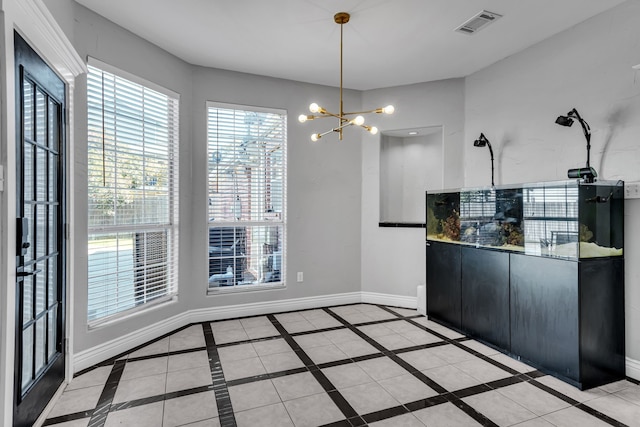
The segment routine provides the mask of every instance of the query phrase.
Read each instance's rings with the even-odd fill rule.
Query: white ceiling
[[[345,11],[351,13],[351,21],[344,26],[344,88],[364,90],[466,76],[623,2],[622,0],[234,0],[75,0],[81,4],[182,59],[193,64],[332,86],[339,86],[339,45],[340,27],[332,18],[336,12]],[[452,31],[482,9],[501,14],[502,18],[471,36]]]

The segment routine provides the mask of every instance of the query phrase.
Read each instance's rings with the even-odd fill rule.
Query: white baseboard
[[[143,343],[157,338],[189,324],[233,318],[330,306],[337,305],[358,303],[362,301],[362,296],[360,292],[326,295],[313,297],[226,306],[192,310],[180,314],[112,340],[75,354],[72,359],[74,373],[82,370],[108,359],[128,351]],[[385,302],[385,304],[396,305],[391,303]]]
[[[352,293],[336,294],[283,300],[235,305],[230,306],[216,307],[192,310],[189,313],[190,319],[190,323],[195,323],[233,318],[259,315],[323,307],[346,304],[352,304],[361,302],[361,292],[350,292]]]
[[[189,324],[189,312],[185,312],[148,326],[112,340],[103,343],[86,350],[77,353],[73,355],[72,360],[73,366],[72,371],[75,373],[108,359],[130,350],[143,343],[157,338]]]
[[[362,299],[360,300],[364,303],[369,303],[373,304],[386,305],[398,307],[410,308],[414,309],[417,308],[417,297],[403,296],[388,294],[369,292],[361,292]]]
[[[626,376],[633,379],[640,381],[640,361],[626,357]]]

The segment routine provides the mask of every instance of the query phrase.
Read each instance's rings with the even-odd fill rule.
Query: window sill
[[[426,228],[426,224],[424,223],[407,223],[385,222],[379,222],[379,227],[396,228]]]
[[[141,314],[160,309],[177,302],[178,298],[177,294],[161,298],[156,301],[139,306],[120,313],[117,313],[107,317],[90,321],[87,326],[89,331],[108,326],[128,320]]]
[[[248,292],[262,291],[278,289],[285,289],[286,285],[282,282],[277,283],[267,284],[243,285],[236,286],[220,287],[208,288],[207,294],[208,296],[226,294]]]

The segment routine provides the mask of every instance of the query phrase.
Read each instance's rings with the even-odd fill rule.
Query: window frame
[[[167,122],[169,123],[167,151],[167,183],[166,198],[168,215],[167,222],[146,222],[137,224],[125,225],[117,224],[93,226],[87,220],[87,242],[88,246],[92,236],[110,233],[117,235],[128,233],[133,235],[133,244],[137,246],[136,233],[148,239],[149,233],[158,232],[166,232],[166,294],[153,298],[149,301],[139,303],[135,295],[131,299],[135,306],[94,318],[89,318],[89,290],[90,272],[87,264],[87,314],[86,319],[89,330],[131,317],[143,312],[156,309],[161,305],[177,301],[179,289],[179,252],[180,246],[179,195],[180,191],[179,168],[180,122],[180,94],[143,78],[88,56],[87,65],[97,69],[101,72],[111,74],[116,78],[120,78],[167,97],[173,105],[167,115]],[[89,191],[89,131],[89,93],[88,70],[87,75],[87,96],[86,100],[87,116],[87,191]],[[145,263],[145,269],[153,264]],[[144,299],[149,298],[145,291]],[[104,112],[104,103],[101,108]],[[88,205],[91,200],[87,199]]]
[[[288,173],[287,156],[288,134],[287,124],[288,120],[288,113],[285,109],[238,104],[213,101],[206,101],[205,115],[206,155],[206,181],[205,200],[209,200],[209,153],[210,134],[209,129],[209,108],[216,108],[251,112],[276,114],[281,115],[283,120],[282,129],[283,133],[282,150],[282,206],[281,219],[277,221],[210,221],[209,202],[205,203],[205,224],[204,228],[208,237],[211,225],[223,227],[244,226],[248,227],[281,225],[282,231],[282,250],[280,270],[280,280],[276,282],[262,282],[238,285],[212,287],[207,283],[207,296],[221,294],[260,291],[286,288],[287,278],[287,184]],[[203,252],[207,254],[206,268],[209,264],[208,249],[208,240],[203,248]]]

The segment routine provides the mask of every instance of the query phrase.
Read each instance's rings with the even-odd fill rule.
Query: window
[[[92,322],[156,302],[166,301],[177,293],[178,262],[178,95],[127,74],[92,59],[89,63],[87,88],[88,96],[88,321]]]
[[[210,292],[221,288],[236,289],[253,285],[284,284],[286,182],[286,116],[283,111],[209,103],[207,109],[208,173],[208,282]]]

